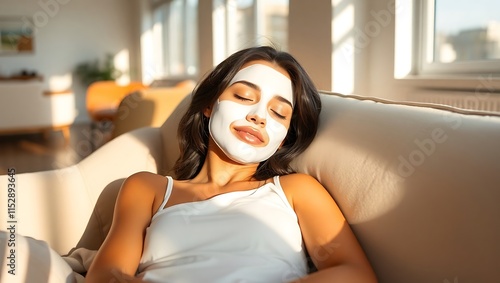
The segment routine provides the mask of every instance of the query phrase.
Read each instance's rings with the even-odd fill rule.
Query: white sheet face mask
[[[290,79],[278,71],[268,66],[261,64],[254,64],[240,70],[231,81],[229,86],[241,81],[248,82],[257,86],[260,90],[260,98],[254,103],[246,103],[229,100],[219,100],[214,104],[209,122],[209,131],[212,138],[222,151],[232,160],[242,164],[259,163],[271,157],[277,150],[286,136],[288,129],[270,113],[269,102],[279,96],[287,100],[293,105],[293,93]],[[248,118],[250,116],[258,116],[259,121],[265,121],[265,127],[259,123]],[[267,143],[262,141],[255,132],[255,130],[259,131],[263,135],[265,141],[268,136]]]

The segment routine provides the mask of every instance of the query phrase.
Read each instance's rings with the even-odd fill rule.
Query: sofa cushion
[[[381,282],[442,282],[456,278],[462,282],[493,282],[500,278],[500,242],[499,202],[500,198],[500,116],[456,109],[444,106],[413,103],[398,103],[378,99],[322,93],[323,108],[320,119],[320,128],[312,145],[293,164],[297,171],[313,175],[325,186],[338,203],[373,264]]]
[[[181,119],[184,114],[189,106],[191,99],[191,95],[187,95],[179,103],[177,107],[172,113],[166,120],[163,124],[160,129],[161,133],[162,143],[164,154],[165,152],[163,161],[162,168],[159,172],[163,175],[170,175],[174,176],[172,169],[174,165],[180,154],[179,149],[177,135],[178,126]]]

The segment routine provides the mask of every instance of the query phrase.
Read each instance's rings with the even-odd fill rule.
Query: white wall
[[[116,55],[120,54],[120,62],[115,61],[118,67],[128,69],[132,79],[140,77],[138,53],[139,49],[137,40],[139,31],[138,18],[135,12],[136,1],[108,0],[104,1],[94,0],[0,0],[0,16],[23,16],[31,19],[36,28],[34,53],[19,55],[6,55],[0,56],[0,75],[6,76],[18,73],[23,69],[34,70],[43,76],[47,90],[56,91],[72,89],[75,93],[78,115],[76,121],[87,121],[88,117],[85,108],[85,89],[72,74],[76,65],[84,61],[99,59],[103,60],[107,52]]]
[[[289,34],[288,36],[289,40],[288,44],[290,53],[297,59],[306,70],[311,77],[315,84],[320,89],[330,89],[332,85],[332,62],[331,58],[332,50],[332,42],[331,38],[332,32],[331,18],[332,14],[331,0],[319,0],[311,1],[289,0]]]
[[[354,93],[367,93],[369,85],[367,77],[369,65],[368,56],[370,51],[369,46],[360,40],[359,28],[364,26],[367,18],[368,1],[352,0],[317,0],[313,1],[289,0],[290,9],[289,14],[289,51],[306,69],[319,89],[324,90],[330,90],[347,94]]]
[[[331,90],[348,94],[353,93],[369,95],[370,87],[370,56],[372,47],[375,46],[374,39],[365,40],[364,29],[369,19],[369,13],[371,1],[363,0],[316,0],[312,1],[296,0],[289,0],[289,52],[301,63],[312,78],[318,88],[324,90]],[[199,1],[198,21],[199,39],[200,77],[213,68],[214,62],[212,23],[212,2],[208,1]],[[143,4],[140,10],[142,20],[146,27],[148,26],[147,4]],[[143,68],[148,69],[148,60],[152,60],[148,54],[143,54]],[[336,21],[338,18],[347,20]],[[146,33],[147,29],[141,32]]]
[[[394,53],[394,0],[318,0],[312,1],[290,0],[289,29],[289,51],[301,62],[312,77],[319,89],[329,90],[346,94],[355,94],[397,99],[401,98],[400,92],[395,89],[395,82],[393,78]]]
[[[395,0],[371,0],[368,15],[367,22],[374,22],[380,27],[378,32],[372,34],[372,36],[368,36],[369,44],[368,43],[369,55],[367,63],[370,67],[368,70],[368,81],[369,87],[366,93],[359,94],[379,97],[395,100],[407,100],[407,93],[412,91],[412,87],[394,78],[395,22],[395,17],[402,12],[403,7],[395,5]]]

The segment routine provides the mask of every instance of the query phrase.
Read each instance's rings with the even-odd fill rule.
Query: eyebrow
[[[255,90],[260,92],[261,90],[261,88],[257,85],[248,81],[241,80],[233,83],[232,85],[239,83],[243,84]],[[287,104],[293,109],[293,106],[291,102],[285,98],[279,95],[275,95],[274,98],[278,99],[278,100]]]

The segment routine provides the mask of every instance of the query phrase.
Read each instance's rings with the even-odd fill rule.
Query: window
[[[152,2],[153,10],[153,30],[155,66],[155,78],[170,77],[194,76],[198,73],[197,30],[197,0],[157,0]]]
[[[271,45],[283,50],[288,50],[287,44],[288,38],[288,0],[214,0],[214,16],[213,14],[214,23],[213,27],[214,31],[214,58],[216,63],[221,61],[234,52],[243,48],[258,45]]]
[[[420,60],[419,73],[426,74],[485,74],[500,73],[500,12],[500,0],[477,0],[473,1],[463,0],[423,0],[421,7],[415,9],[420,12],[417,18],[421,23],[421,39],[418,47]]]
[[[395,32],[395,78],[411,78],[417,75],[421,78],[435,79],[448,77],[475,78],[479,76],[496,77],[500,76],[500,14],[496,11],[500,10],[500,1],[494,0],[478,0],[474,1],[460,0],[395,0],[396,11]]]

